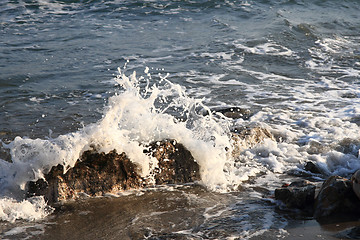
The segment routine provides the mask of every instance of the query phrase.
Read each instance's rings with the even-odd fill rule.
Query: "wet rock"
[[[331,151],[331,147],[322,143],[315,141],[310,141],[306,147],[307,149],[306,148],[307,153],[311,154],[320,154],[325,153]]]
[[[353,227],[349,229],[347,229],[336,234],[335,237],[339,238],[340,239],[360,239],[360,226],[356,226],[358,227]]]
[[[257,144],[258,144],[264,141],[264,139],[270,139],[274,141],[275,141],[275,139],[273,135],[266,129],[261,127],[254,127],[249,126],[245,127],[239,127],[235,129],[232,135],[233,152],[233,156],[237,156],[238,155],[246,149],[251,148]]]
[[[70,199],[77,199],[82,197],[83,195],[96,196],[106,193],[140,187],[144,181],[138,173],[139,171],[137,166],[129,160],[124,153],[119,154],[114,151],[107,153],[109,154],[94,152],[96,151],[86,151],[76,163],[74,167],[70,169],[65,173],[63,165],[58,165],[54,167],[45,175],[45,179],[39,179],[37,182],[28,182],[28,191],[27,196],[30,197],[34,195],[43,195],[49,203],[53,203],[63,201]]]
[[[353,175],[351,179],[352,187],[352,188],[354,192],[360,200],[360,170],[357,170]]]
[[[352,123],[354,123],[358,125],[359,127],[360,125],[360,116],[355,116],[351,118],[350,121]]]
[[[341,152],[345,154],[352,154],[357,157],[359,156],[360,142],[360,140],[357,140],[349,138],[346,138],[339,142],[339,143],[335,148],[335,150]]]
[[[343,98],[358,98],[358,95],[355,93],[352,92],[348,92],[343,94],[340,96]]]
[[[312,162],[306,162],[304,166],[304,169],[309,172],[316,174],[322,174],[322,172],[320,168],[314,163]]]
[[[234,133],[240,138],[245,140],[249,145],[256,144],[262,142],[265,138],[269,138],[275,141],[275,139],[274,137],[267,129],[260,127],[244,126],[246,127],[238,127],[233,130]]]
[[[35,182],[29,182],[27,185],[27,197],[42,195],[50,204],[71,199],[78,199],[84,196],[99,196],[108,193],[148,186],[151,182],[141,177],[139,167],[128,158],[125,153],[118,154],[115,150],[105,154],[91,150],[83,153],[79,160],[76,163],[74,167],[65,172],[63,165],[58,165],[54,167],[46,174],[44,179],[40,179]],[[169,140],[155,143],[150,145],[147,153],[157,158],[159,162],[153,173],[156,184],[193,182],[200,179],[199,167],[189,151],[181,144]]]
[[[228,108],[216,109],[212,109],[211,112],[212,113],[214,114],[219,113],[223,114],[225,117],[235,119],[241,119],[248,120],[253,114],[251,111],[251,110],[243,108],[235,107],[230,107]],[[210,112],[206,111],[202,114],[204,115],[208,115],[209,113]]]
[[[345,178],[338,176],[331,176],[324,182],[315,201],[315,206],[314,217],[318,219],[319,218],[326,217],[332,215],[355,214],[360,214],[360,210],[358,206],[360,205],[360,201],[355,194],[353,190],[351,181]]]
[[[159,160],[158,167],[154,171],[156,184],[170,184],[185,183],[192,182],[200,180],[199,165],[195,161],[193,157],[189,151],[182,145],[178,143],[174,140],[165,140],[165,141],[154,143],[150,145],[150,151],[155,158]]]
[[[227,108],[216,110],[214,111],[221,113],[226,117],[236,119],[242,118],[241,119],[247,120],[253,115],[252,112],[248,109],[241,108],[237,107],[230,107],[232,108]]]
[[[310,182],[306,180],[300,180],[302,181],[297,181],[292,183],[289,185],[285,185],[281,188],[275,189],[275,198],[276,200],[280,200],[285,204],[287,208],[292,209],[292,208],[303,209],[307,209],[312,210],[315,197],[315,192],[316,186],[314,185]]]

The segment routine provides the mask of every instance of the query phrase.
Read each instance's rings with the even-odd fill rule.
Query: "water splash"
[[[195,99],[187,96],[184,88],[179,85],[171,83],[166,76],[159,75],[158,81],[154,83],[147,67],[145,71],[146,77],[137,77],[134,71],[129,77],[119,69],[119,74],[114,80],[120,88],[115,95],[109,98],[102,119],[95,123],[85,126],[77,131],[53,138],[41,139],[32,139],[18,136],[8,144],[3,143],[3,147],[9,149],[12,163],[2,160],[0,164],[0,194],[4,197],[10,197],[22,201],[27,182],[36,180],[43,177],[52,167],[61,164],[65,166],[64,171],[74,166],[77,160],[84,151],[94,147],[99,151],[108,152],[115,149],[119,152],[125,152],[133,162],[137,163],[142,168],[142,176],[150,178],[151,168],[157,165],[157,159],[144,154],[144,146],[152,142],[167,139],[175,139],[189,149],[200,166],[202,183],[210,189],[224,191],[228,188],[230,180],[229,171],[224,171],[229,160],[229,152],[225,149],[231,149],[230,124],[225,118],[214,118],[211,114],[204,116],[203,111],[211,111],[203,104],[201,99]]]

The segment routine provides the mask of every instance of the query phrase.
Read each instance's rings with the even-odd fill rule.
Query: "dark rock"
[[[247,120],[254,114],[248,109],[247,109],[236,107],[228,107],[230,108],[216,109],[212,109],[211,112],[214,113],[220,113],[224,115],[225,117],[235,119],[242,119]],[[208,115],[209,113],[210,112],[205,112],[204,115]]]
[[[312,162],[306,162],[304,166],[304,169],[309,172],[316,174],[322,174],[322,172],[320,168],[315,164]]]
[[[178,143],[174,140],[165,140],[165,141],[154,143],[150,145],[150,152],[152,152],[152,156],[159,160],[158,166],[155,170],[155,176],[156,184],[172,184],[193,182],[199,180],[200,180],[199,165],[195,161],[191,154],[183,145]]]
[[[358,98],[358,94],[350,92],[346,93],[345,93],[340,96],[343,98]]]
[[[354,192],[360,200],[360,170],[357,170],[352,176],[351,178],[352,188]]]
[[[323,183],[315,202],[315,206],[314,217],[318,219],[319,218],[326,217],[331,215],[354,214],[359,214],[360,210],[358,206],[360,205],[360,201],[357,197],[352,189],[352,185],[351,181],[345,178],[338,176],[332,176]]]
[[[241,108],[237,107],[230,107],[232,108],[228,108],[216,110],[216,112],[222,113],[225,117],[236,119],[243,118],[241,119],[247,120],[253,115],[251,111],[248,109]]]
[[[358,124],[356,125],[360,126],[360,116],[358,115],[359,116],[355,116],[350,119],[350,122],[353,123]]]
[[[360,228],[358,225],[357,227],[353,227],[349,229],[347,229],[336,234],[335,237],[339,238],[340,239],[360,239]]]
[[[48,202],[52,203],[66,200],[79,198],[83,195],[96,196],[115,191],[125,190],[142,186],[144,180],[140,177],[138,167],[128,159],[124,153],[118,154],[114,151],[109,152],[108,154],[95,152],[96,151],[86,151],[76,163],[74,167],[70,169],[65,173],[63,165],[58,165],[54,167],[45,175],[45,179],[39,179],[37,182],[28,182],[28,197],[35,195],[43,195]]]
[[[289,185],[285,185],[284,184],[282,188],[275,189],[275,198],[276,200],[280,200],[285,204],[287,208],[292,209],[292,208],[305,209],[312,209],[314,201],[315,196],[315,192],[316,186],[305,180],[301,180],[301,181],[294,182]]]
[[[140,176],[140,168],[128,158],[125,153],[118,154],[115,150],[106,154],[91,150],[83,153],[79,160],[76,163],[74,167],[65,172],[62,165],[55,166],[46,174],[44,179],[40,179],[35,182],[29,182],[27,185],[27,197],[42,195],[50,204],[71,199],[78,199],[84,196],[98,196],[106,193],[117,192],[123,190],[134,189],[147,186],[152,183]],[[153,155],[159,162],[153,173],[156,184],[175,183],[185,183],[200,180],[199,167],[189,151],[183,145],[176,143],[173,139],[152,144],[149,147],[148,153]]]
[[[314,175],[311,173],[302,169],[291,169],[286,172],[289,176],[291,176],[298,177],[310,180],[312,179],[315,180],[319,178],[313,179]]]

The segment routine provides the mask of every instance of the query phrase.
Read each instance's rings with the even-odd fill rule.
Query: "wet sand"
[[[347,216],[328,218],[318,221],[306,216],[301,216],[297,213],[281,212],[271,203],[244,197],[244,193],[224,194],[210,192],[199,186],[185,186],[180,188],[166,189],[158,189],[154,191],[141,191],[119,197],[107,197],[88,199],[68,203],[61,206],[51,215],[41,221],[33,222],[0,223],[0,239],[37,239],[41,240],[74,239],[165,239],[244,239],[259,240],[264,239],[268,240],[283,239],[287,240],[352,239],[360,239],[360,224],[359,217],[353,216]],[[254,228],[250,227],[248,236],[243,230],[244,224],[242,219],[250,216]],[[269,214],[272,223],[267,226],[264,217]],[[241,196],[242,202],[238,201]]]
[[[289,234],[290,235],[284,239],[298,240],[303,239],[309,240],[322,239],[330,240],[349,239],[360,239],[360,224],[359,217],[353,216],[342,216],[336,217],[326,218],[318,221],[314,219],[306,220],[289,220],[289,223],[286,229]]]

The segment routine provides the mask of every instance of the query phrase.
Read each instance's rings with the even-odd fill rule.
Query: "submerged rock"
[[[275,141],[275,139],[273,135],[266,129],[261,127],[239,127],[235,129],[232,135],[233,147],[233,156],[236,156],[246,149],[250,148],[264,141],[264,139],[270,139],[274,141]]]
[[[346,138],[341,141],[340,141],[336,147],[334,147],[336,151],[338,151],[345,154],[351,154],[357,157],[359,157],[360,140],[348,138]]]
[[[214,111],[217,112],[222,113],[225,117],[230,118],[237,119],[241,118],[242,119],[247,120],[254,114],[248,109],[247,109],[236,107],[229,107],[231,108],[227,108],[216,110]]]
[[[340,96],[343,98],[358,98],[359,97],[357,93],[349,92],[345,93]]]
[[[54,167],[46,174],[44,179],[40,179],[35,182],[29,182],[27,186],[27,197],[31,197],[35,195],[43,195],[50,204],[67,200],[80,198],[84,195],[97,196],[107,193],[116,192],[123,190],[134,189],[153,184],[149,180],[141,177],[139,167],[128,158],[125,153],[118,154],[115,150],[106,154],[91,150],[83,153],[79,160],[76,163],[74,167],[65,172],[63,165],[58,165]],[[158,159],[158,165],[154,170],[153,174],[156,184],[173,183],[185,183],[200,180],[199,167],[189,151],[182,145],[174,141],[167,140],[159,142],[150,145],[147,153]]]
[[[210,110],[212,114],[220,113],[226,117],[228,118],[237,119],[241,119],[248,120],[253,114],[251,110],[243,108],[237,107],[228,107],[226,108],[216,109],[212,109]],[[204,111],[203,114],[204,116],[209,115],[209,111]]]
[[[310,182],[306,180],[300,180],[302,181],[297,181],[292,183],[288,186],[286,185],[281,188],[275,189],[275,198],[276,200],[280,200],[285,204],[287,208],[291,209],[293,208],[302,209],[306,209],[312,211],[315,197],[315,192],[316,186],[314,185]]]
[[[319,218],[326,217],[331,215],[352,214],[360,214],[360,208],[359,210],[360,201],[355,194],[353,190],[351,181],[345,178],[338,176],[331,176],[324,182],[320,190],[315,202],[315,208],[314,217]]]
[[[314,163],[309,161],[310,162],[306,162],[304,166],[304,170],[305,170],[312,173],[317,174],[323,174],[323,171],[319,167],[318,165]]]

